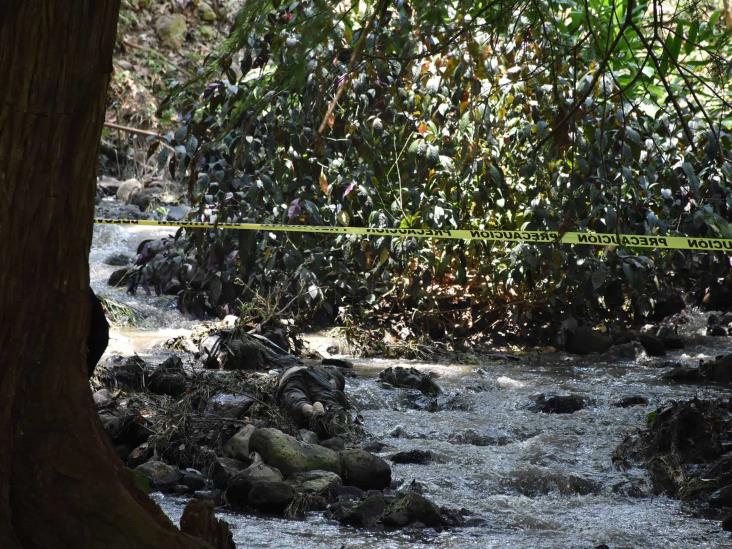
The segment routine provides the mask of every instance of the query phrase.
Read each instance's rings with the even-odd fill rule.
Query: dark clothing
[[[343,391],[345,387],[345,381],[342,375],[335,370],[326,369],[310,366],[297,366],[289,369],[282,374],[277,391],[277,399],[289,413],[298,426],[312,428],[319,436],[331,436],[338,433],[345,424],[347,415],[345,411],[348,407],[348,402]],[[317,417],[304,411],[306,405],[313,405],[319,401],[323,406],[325,413],[323,417]]]
[[[109,339],[109,325],[106,319],[102,303],[90,288],[89,291],[91,312],[89,332],[87,342],[88,351],[87,356],[87,364],[88,376],[91,377],[99,360],[104,353],[107,347]]]

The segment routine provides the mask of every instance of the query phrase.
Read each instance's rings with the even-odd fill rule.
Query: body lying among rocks
[[[314,431],[322,438],[342,433],[346,426],[348,403],[344,393],[345,383],[343,375],[335,369],[316,366],[296,366],[288,369],[281,376],[278,384],[277,399],[286,410],[298,426],[309,428]]]

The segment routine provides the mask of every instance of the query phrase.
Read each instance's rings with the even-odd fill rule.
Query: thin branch
[[[162,135],[153,131],[136,128],[125,126],[110,122],[104,122],[104,126],[108,128],[113,129],[127,133],[146,136],[155,138],[163,147],[168,149],[174,153],[176,149],[167,143],[167,139]]]

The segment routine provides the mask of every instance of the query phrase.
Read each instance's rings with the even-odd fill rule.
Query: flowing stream
[[[729,533],[721,530],[719,522],[693,517],[676,500],[650,495],[647,474],[641,469],[618,471],[611,463],[612,452],[626,434],[644,425],[646,415],[668,400],[728,396],[722,387],[675,385],[658,381],[662,372],[656,361],[581,357],[553,353],[524,356],[516,360],[476,356],[474,365],[432,364],[395,360],[355,360],[357,376],[347,381],[347,395],[360,411],[367,432],[386,445],[380,455],[386,457],[398,451],[415,449],[430,450],[436,459],[428,465],[393,464],[393,477],[406,484],[415,481],[425,495],[439,505],[469,509],[471,526],[447,531],[373,531],[344,527],[315,513],[300,521],[219,512],[231,526],[238,547],[431,547],[592,548],[604,543],[611,548],[709,548],[732,547]],[[137,227],[95,226],[91,262],[92,287],[99,293],[131,306],[143,319],[137,328],[113,329],[108,353],[137,354],[154,360],[168,354],[159,345],[171,336],[186,332],[195,324],[178,314],[173,298],[146,295],[143,291],[133,296],[105,284],[114,268],[101,263],[109,255],[120,252],[133,256],[140,240],[168,235],[171,229],[150,230]],[[378,372],[395,364],[437,373],[445,407],[435,412],[413,409],[413,392],[386,388],[378,384]],[[573,414],[541,414],[527,410],[535,394],[566,394],[572,392],[586,397],[592,404]],[[666,359],[693,361],[729,351],[729,339],[696,337],[688,347]],[[157,493],[154,497],[172,519],[177,522],[187,500]],[[625,408],[612,406],[619,398],[633,395],[646,397],[650,404]],[[684,329],[694,335],[706,322],[699,312]]]

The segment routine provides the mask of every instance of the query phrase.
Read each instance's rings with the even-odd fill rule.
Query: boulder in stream
[[[390,367],[380,373],[379,378],[382,383],[393,387],[417,389],[425,395],[432,396],[436,396],[442,392],[440,388],[430,376],[414,368],[406,368],[397,366],[395,367]]]
[[[294,489],[287,483],[280,481],[260,481],[253,484],[248,495],[248,500],[250,505],[263,512],[279,514],[283,513],[288,506],[293,502],[296,494]]]
[[[161,490],[170,489],[179,483],[182,475],[178,468],[160,461],[149,461],[138,466],[135,470],[145,476],[153,487]]]
[[[652,356],[664,356],[666,353],[666,346],[661,338],[651,334],[639,333],[638,338],[647,355]]]
[[[652,412],[648,417],[648,428],[640,433],[629,435],[616,449],[613,455],[613,463],[625,469],[635,463],[640,463],[648,469],[655,492],[688,499],[707,500],[714,490],[732,482],[732,455],[728,450],[732,442],[732,403],[728,400],[705,400],[693,399],[688,401],[672,402]]]
[[[180,520],[180,528],[183,533],[199,538],[207,542],[214,549],[236,549],[232,534],[227,523],[215,517],[214,506],[211,502],[199,499],[194,499],[187,504]]]
[[[431,451],[427,450],[413,449],[414,450],[398,452],[390,456],[390,460],[394,463],[405,464],[426,464],[433,461],[433,455]]]
[[[587,404],[585,398],[580,395],[575,394],[563,395],[555,395],[547,397],[544,393],[534,397],[534,404],[529,408],[531,411],[552,414],[570,414],[585,408]]]
[[[575,319],[571,318],[564,321],[561,328],[559,339],[565,350],[570,353],[583,355],[597,353],[602,353],[608,350],[613,343],[613,339],[609,335],[598,332],[587,326],[579,326]]]
[[[125,357],[118,355],[113,355],[105,360],[97,375],[105,386],[109,388],[118,388],[136,391],[142,390],[144,386],[146,363],[137,355]]]
[[[226,490],[226,498],[230,505],[241,508],[247,506],[250,502],[250,493],[255,484],[264,482],[271,483],[283,481],[283,477],[280,471],[264,463],[259,462],[253,464],[249,467],[237,473],[230,478]],[[262,495],[258,493],[258,498]]]
[[[388,488],[391,484],[391,469],[387,462],[379,457],[361,449],[350,449],[340,452],[340,467],[344,484],[356,486],[364,490]]]
[[[168,358],[156,368],[153,372],[146,376],[146,385],[150,392],[157,394],[170,396],[175,398],[180,396],[187,390],[188,380],[183,370],[182,360],[175,355]]]
[[[250,453],[249,444],[250,439],[256,428],[254,425],[249,424],[244,426],[224,444],[223,450],[225,456],[244,461],[249,460]]]
[[[209,471],[209,476],[213,482],[215,487],[221,489],[225,489],[228,485],[231,478],[251,465],[251,461],[241,461],[236,459],[225,457],[216,457],[212,462]]]
[[[251,436],[249,442],[250,451],[257,452],[266,463],[280,470],[283,474],[288,475],[299,472],[315,470],[324,470],[333,472],[337,474],[341,473],[341,462],[337,453],[324,447],[299,441],[293,437],[273,428],[262,428],[255,431]]]

